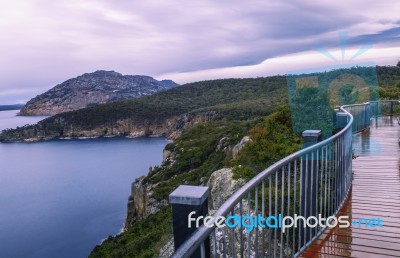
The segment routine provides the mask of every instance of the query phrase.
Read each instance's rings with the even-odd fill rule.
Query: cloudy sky
[[[357,61],[372,61],[378,64],[395,64],[400,58],[400,2],[396,0],[349,0],[345,3],[321,0],[284,1],[278,0],[193,0],[189,1],[167,0],[136,1],[116,0],[57,0],[0,0],[0,104],[21,103],[70,78],[97,70],[114,70],[124,74],[138,74],[149,75],[159,79],[173,79],[180,83],[216,78],[265,76],[279,73],[284,74],[290,71],[356,61],[349,59],[361,48],[368,49]],[[343,61],[339,34],[343,36],[347,32],[346,50]],[[328,49],[336,61],[315,50],[321,47]]]

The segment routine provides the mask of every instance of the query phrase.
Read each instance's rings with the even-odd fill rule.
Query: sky
[[[167,0],[136,1],[116,0],[0,0],[0,104],[22,103],[66,80],[95,70],[112,70],[125,74],[149,75],[158,79],[172,79],[181,84],[195,81],[221,78],[265,76],[312,68],[368,61],[381,65],[395,65],[400,58],[400,0],[350,0],[344,1],[308,0],[295,1],[267,0],[193,0],[189,1]],[[336,61],[318,51],[322,47],[329,51]],[[363,48],[368,51],[353,59],[358,50]],[[341,46],[346,48],[343,59]]]

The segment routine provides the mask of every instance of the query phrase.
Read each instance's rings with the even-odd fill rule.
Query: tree
[[[400,59],[397,64],[397,68],[398,66],[400,69]]]

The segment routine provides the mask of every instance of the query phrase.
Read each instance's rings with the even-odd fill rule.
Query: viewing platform
[[[357,134],[353,136],[353,144],[354,154],[358,157],[353,162],[354,177],[348,198],[338,215],[349,216],[351,221],[363,218],[381,218],[383,227],[367,228],[364,223],[360,227],[356,224],[348,228],[341,228],[337,227],[323,233],[302,253],[300,257],[361,257],[365,258],[400,257],[400,201],[400,127],[395,116],[390,117],[383,117],[373,121],[370,129]]]

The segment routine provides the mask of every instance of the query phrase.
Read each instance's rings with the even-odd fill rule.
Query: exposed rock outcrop
[[[163,160],[164,164],[166,162],[170,162],[172,157],[172,152],[168,150],[164,149],[163,152]]]
[[[224,137],[220,139],[216,148],[217,151],[227,151],[229,148],[228,142],[228,138],[226,137]]]
[[[216,209],[217,210],[235,191],[245,184],[245,179],[240,179],[236,180],[231,177],[233,177],[233,173],[231,168],[223,168],[212,173],[208,181],[207,185],[210,189],[209,210],[212,215]]]
[[[152,94],[178,86],[179,85],[169,80],[158,81],[149,76],[129,75],[125,75],[112,71],[97,71],[92,73],[87,73],[72,79],[67,80],[44,93],[30,100],[20,111],[20,115],[54,115],[62,112],[71,111],[84,108],[103,103],[113,102],[130,98],[135,98]]]
[[[240,179],[236,180],[232,178],[233,176],[232,168],[223,168],[213,173],[210,178],[208,184],[210,191],[211,198],[209,202],[209,212],[211,215],[234,193],[245,184],[245,179]],[[216,228],[216,233],[217,243],[218,243],[216,252],[218,258],[223,256],[222,236],[225,234],[226,245],[230,247],[227,251],[227,257],[233,257],[231,245],[232,231],[226,229]],[[250,241],[250,257],[255,257],[256,244],[258,249],[259,250],[263,249],[259,242],[255,243],[254,232],[253,235],[246,233],[246,229],[242,227],[243,235],[243,241],[246,242]],[[240,243],[239,234],[235,234],[235,252],[240,254]],[[248,200],[244,197],[242,201],[243,206],[242,210],[243,214],[249,214],[248,205]],[[233,210],[236,214],[240,214],[238,204]],[[261,235],[263,231],[259,228],[257,228],[258,234]],[[256,215],[252,209],[249,216],[254,216]],[[249,248],[246,244],[245,249],[245,254]]]
[[[152,197],[154,185],[146,183],[144,183],[145,176],[144,176],[137,179],[132,183],[131,188],[131,194],[129,198],[128,205],[128,211],[126,220],[125,225],[126,230],[134,221],[143,219],[150,215],[155,213],[159,211],[160,209],[168,204],[167,200],[158,201]]]
[[[158,258],[168,258],[173,254],[174,250],[174,238],[172,237],[160,250]]]
[[[237,157],[237,156],[241,150],[245,145],[247,142],[251,141],[251,138],[248,136],[244,136],[240,142],[232,148],[232,155],[233,157]]]

